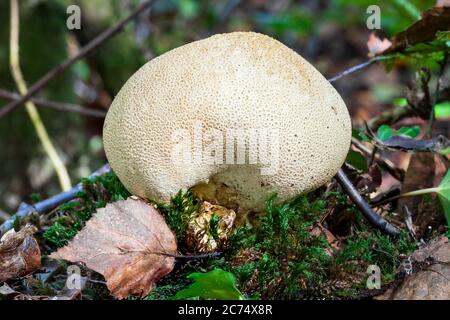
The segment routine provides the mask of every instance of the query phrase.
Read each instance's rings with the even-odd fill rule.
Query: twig
[[[103,32],[87,44],[87,45],[80,49],[78,53],[52,69],[43,76],[30,87],[28,92],[19,99],[11,102],[2,108],[0,110],[0,118],[4,116],[27,101],[38,92],[44,88],[50,81],[62,73],[77,61],[81,59],[104,43],[122,30],[126,24],[133,20],[138,15],[154,3],[154,0],[147,0],[139,6],[128,16],[110,28]]]
[[[376,206],[380,206],[398,199],[406,197],[412,197],[419,196],[432,193],[437,193],[441,190],[440,189],[439,187],[433,187],[429,188],[421,189],[404,193],[385,199],[380,201],[376,203]]]
[[[339,183],[349,196],[355,204],[374,227],[396,238],[399,234],[399,230],[384,219],[373,211],[369,205],[359,193],[345,174],[341,168],[335,176],[335,177]],[[341,72],[332,78],[328,79],[329,82],[334,82],[345,76],[367,67],[373,63],[379,61],[384,60],[390,58],[388,57],[379,56],[372,59],[368,61],[352,67]]]
[[[211,258],[217,257],[221,257],[222,255],[222,253],[221,252],[217,252],[199,255],[178,255],[161,252],[155,253],[158,254],[171,257],[178,259],[189,260],[197,260]]]
[[[341,168],[335,177],[339,183],[349,196],[362,213],[367,220],[376,228],[382,231],[391,236],[396,237],[400,234],[398,229],[388,222],[383,218],[372,210],[372,209],[359,193],[345,174]]]
[[[79,183],[73,187],[68,191],[60,193],[54,196],[44,200],[36,203],[32,205],[24,203],[20,204],[18,211],[0,226],[0,235],[2,235],[13,227],[14,223],[17,218],[21,219],[33,213],[43,214],[49,211],[66,202],[77,198],[79,193],[83,190],[83,184]],[[108,163],[96,171],[89,176],[89,178],[105,174],[111,170],[111,169]]]
[[[107,115],[105,111],[88,108],[79,105],[68,103],[64,103],[52,101],[47,100],[39,98],[31,98],[28,100],[41,107],[52,109],[65,112],[71,112],[76,113],[87,116],[103,118]],[[5,99],[12,100],[18,100],[23,96],[6,90],[0,89],[0,97]]]
[[[329,82],[333,82],[338,80],[345,76],[349,75],[360,70],[365,68],[376,62],[389,59],[392,57],[386,56],[378,56],[360,64],[351,67],[339,73],[333,77],[328,79]]]
[[[71,186],[70,178],[67,169],[58,154],[50,138],[34,103],[27,101],[25,105],[28,114],[31,120],[37,135],[44,149],[50,160],[58,178],[61,187],[63,191],[69,190]],[[22,95],[26,95],[28,91],[27,86],[22,74],[19,57],[19,9],[18,0],[10,0],[10,7],[11,13],[10,21],[11,25],[10,36],[10,66],[12,75],[18,89]]]

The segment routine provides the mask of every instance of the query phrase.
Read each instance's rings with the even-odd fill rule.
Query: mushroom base
[[[266,201],[272,193],[276,192],[271,186],[263,182],[259,173],[260,171],[258,167],[239,166],[235,166],[219,173],[211,177],[208,182],[198,184],[191,188],[195,198],[202,201],[207,201],[213,204],[220,205],[235,211],[237,215],[236,221],[237,225],[254,221],[265,212],[265,205]],[[277,199],[281,201],[284,199]]]

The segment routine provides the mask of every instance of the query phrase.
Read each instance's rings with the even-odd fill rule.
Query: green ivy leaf
[[[244,300],[245,298],[237,288],[235,276],[231,273],[218,268],[217,268],[212,271],[205,273],[193,273],[188,276],[188,279],[194,280],[194,283],[189,286],[189,287],[178,292],[175,297],[177,299],[200,298],[205,299],[230,300]]]
[[[446,155],[450,154],[450,146],[449,148],[443,149],[438,151],[439,154]]]
[[[436,104],[434,107],[435,117],[439,119],[441,119],[450,118],[450,101],[446,101]]]
[[[418,136],[420,132],[420,127],[418,126],[415,126],[411,127],[403,127],[396,131],[396,135],[404,135],[410,137],[410,138],[414,138]]]
[[[386,141],[394,136],[401,135],[407,136],[411,138],[413,138],[417,137],[420,132],[420,128],[419,126],[407,127],[402,127],[398,130],[393,129],[389,125],[383,124],[378,128],[377,133],[377,138],[382,141]]]
[[[408,102],[406,98],[397,98],[393,100],[393,105],[397,107],[406,107],[408,104]]]
[[[382,141],[384,141],[394,136],[394,129],[393,129],[388,125],[384,124],[380,126],[377,131],[377,138]]]
[[[366,171],[367,169],[367,162],[365,157],[358,152],[352,150],[351,149],[347,155],[345,162],[346,162],[358,170],[362,171]]]

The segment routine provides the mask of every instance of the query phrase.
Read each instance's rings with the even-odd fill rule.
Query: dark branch
[[[65,103],[56,102],[38,98],[30,98],[29,100],[36,104],[36,105],[41,107],[48,108],[64,112],[69,112],[76,113],[87,116],[102,118],[106,117],[106,112],[101,110],[92,109],[80,106],[75,104]],[[23,97],[20,95],[6,90],[0,89],[0,97],[5,99],[12,100],[18,100]]]
[[[376,228],[391,236],[395,237],[399,236],[399,230],[388,222],[383,218],[372,210],[372,209],[369,205],[359,193],[345,174],[341,168],[335,177],[339,183],[349,196],[368,221]]]
[[[19,99],[11,102],[2,108],[0,110],[0,118],[4,116],[27,101],[38,92],[42,90],[50,81],[62,73],[77,61],[83,58],[115,35],[122,31],[125,26],[137,16],[155,2],[153,0],[147,0],[139,6],[128,16],[116,24],[99,35],[82,48],[81,48],[77,54],[61,63],[61,64],[55,67],[48,72],[30,87],[27,93]]]
[[[342,187],[362,213],[367,220],[376,228],[396,238],[399,234],[399,230],[373,211],[369,204],[365,200],[359,193],[345,174],[341,168],[335,176],[337,180]],[[329,82],[334,82],[345,76],[367,67],[371,65],[372,63],[390,58],[380,56],[360,64],[352,67],[341,72],[332,78],[328,79]]]

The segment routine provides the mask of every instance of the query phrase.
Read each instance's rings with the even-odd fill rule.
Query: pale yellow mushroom
[[[346,106],[339,94],[315,68],[295,52],[271,37],[253,32],[235,32],[217,35],[176,48],[148,62],[127,81],[114,100],[106,118],[103,135],[106,154],[112,168],[126,188],[135,195],[157,201],[167,201],[181,189],[192,188],[200,198],[229,207],[258,212],[263,210],[265,201],[270,194],[276,192],[280,201],[287,200],[321,186],[332,178],[344,162],[351,141],[351,122]]]

